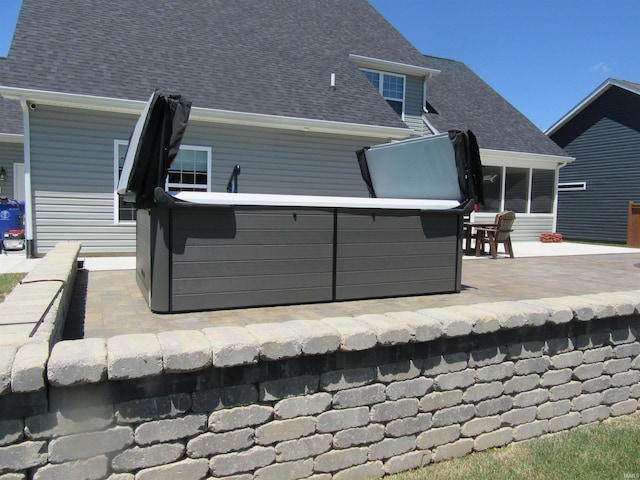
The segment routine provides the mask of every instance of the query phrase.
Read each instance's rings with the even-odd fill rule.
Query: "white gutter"
[[[418,76],[426,76],[428,77],[440,74],[440,70],[424,67],[396,62],[369,57],[353,54],[349,54],[349,58],[360,67],[369,68],[377,70],[383,70],[392,73],[399,73]]]
[[[199,121],[291,130],[325,133],[354,136],[364,136],[385,139],[399,139],[408,138],[411,134],[410,128],[391,127],[293,117],[195,107],[193,107],[189,118]],[[147,102],[140,100],[119,99],[115,98],[38,90],[0,86],[0,93],[4,98],[20,100],[24,98],[35,104],[40,103],[50,105],[84,109],[98,110],[139,115],[143,110]]]
[[[23,143],[23,138],[24,138],[22,134],[12,134],[0,133],[0,143]]]
[[[493,164],[494,161],[497,165],[512,166],[517,166],[520,164],[527,168],[531,168],[531,162],[541,165],[545,164],[549,167],[557,168],[558,166],[573,162],[575,159],[574,157],[532,153],[486,149],[480,148],[481,157],[483,164]],[[490,160],[493,162],[486,162]]]
[[[30,108],[25,96],[19,98],[23,113],[23,140],[24,162],[25,218],[25,228],[26,254],[27,258],[33,258],[34,254],[34,247],[33,243],[34,235],[34,221],[33,223],[34,213],[31,179],[30,131],[29,112]]]

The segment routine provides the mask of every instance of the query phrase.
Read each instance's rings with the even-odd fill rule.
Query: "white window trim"
[[[587,191],[587,181],[581,182],[566,182],[558,183],[558,192],[577,191]]]
[[[114,225],[121,225],[126,226],[135,225],[136,221],[124,220],[120,221],[119,214],[119,197],[117,193],[117,189],[119,181],[119,162],[118,151],[120,146],[127,146],[129,142],[128,140],[115,139],[113,143],[113,177],[114,181],[113,194],[113,203],[114,209],[113,211]],[[212,148],[210,147],[193,145],[181,145],[179,150],[188,150],[205,151],[207,154],[207,181],[206,190],[207,192],[211,191],[212,159]],[[168,190],[168,181],[164,188]],[[191,187],[191,185],[185,185],[187,187]],[[180,186],[179,184],[175,184],[175,186]]]
[[[361,68],[362,71],[378,74],[379,76],[379,82],[378,90],[380,94],[385,100],[390,101],[402,101],[402,113],[401,117],[404,122],[405,115],[406,97],[407,86],[407,82],[406,75],[390,72],[375,70],[367,68]],[[383,93],[384,83],[383,78],[384,75],[399,77],[403,78],[403,96],[402,100],[395,98],[384,97]]]
[[[202,191],[211,192],[211,175],[212,153],[212,148],[203,146],[191,145],[181,145],[179,150],[188,150],[203,151],[207,153],[207,181],[206,188],[201,189]],[[170,190],[169,186],[180,188],[185,187],[189,188],[193,188],[194,186],[190,184],[169,184],[168,179],[165,185],[166,191]],[[197,187],[200,191],[200,186]]]

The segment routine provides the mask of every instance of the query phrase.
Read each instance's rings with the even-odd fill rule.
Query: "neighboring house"
[[[629,201],[640,202],[640,84],[609,78],[581,102],[545,132],[554,141],[577,160],[561,170],[560,176],[558,210],[558,231],[568,238],[585,240],[626,243],[628,207]]]
[[[571,159],[461,63],[423,56],[365,0],[284,0],[261,2],[250,0],[146,0],[135,2],[128,0],[24,0],[8,58],[0,60],[0,96],[19,101],[24,118],[24,158],[27,198],[27,232],[30,254],[42,255],[61,240],[81,240],[84,253],[133,252],[135,248],[135,211],[116,196],[115,188],[130,133],[150,93],[158,87],[185,95],[193,101],[191,117],[180,154],[168,176],[168,188],[223,192],[234,165],[241,165],[240,192],[367,196],[354,152],[365,146],[456,128],[470,128],[476,132],[491,183],[487,216],[511,206],[521,213],[516,224],[523,238],[554,228],[554,183],[558,166]],[[538,199],[545,197],[543,213],[537,213]]]
[[[22,130],[22,114],[20,110],[20,104],[16,101],[11,101],[0,97],[0,197],[6,197],[21,200],[25,200],[24,189],[23,139]]]

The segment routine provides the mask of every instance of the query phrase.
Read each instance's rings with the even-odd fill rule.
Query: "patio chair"
[[[513,250],[510,235],[516,216],[513,211],[504,211],[497,214],[495,218],[494,225],[481,227],[477,227],[476,253],[484,252],[484,245],[489,244],[491,256],[495,259],[497,256],[497,244],[503,244],[505,252],[510,258],[514,258]]]

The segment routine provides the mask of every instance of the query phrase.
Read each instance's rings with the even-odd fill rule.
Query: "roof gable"
[[[134,2],[127,0],[24,0],[9,56],[0,66],[0,84],[6,86],[144,101],[156,87],[179,92],[193,100],[195,107],[402,128],[406,127],[359,71],[358,66],[348,57],[352,54],[424,67],[424,59],[416,49],[364,0],[325,0],[318,2],[303,0],[284,0],[261,2],[250,0],[142,0]],[[336,77],[336,89],[330,89],[331,73]]]

